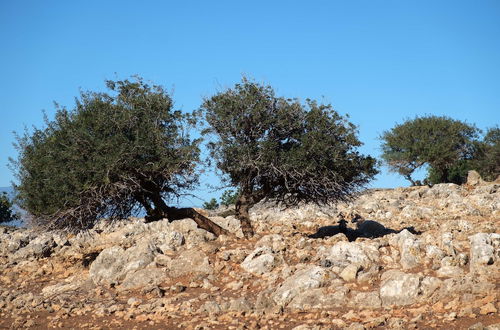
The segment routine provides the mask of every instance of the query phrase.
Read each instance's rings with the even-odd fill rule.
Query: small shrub
[[[220,199],[221,203],[221,205],[226,206],[226,207],[235,204],[238,197],[239,191],[229,190],[225,190]]]
[[[218,208],[219,206],[219,204],[215,198],[212,198],[209,202],[205,202],[203,205],[203,208],[207,210],[214,210]]]
[[[0,196],[0,223],[14,221],[12,220],[16,220],[20,217],[12,210],[13,205],[12,201],[9,199],[7,193],[3,192]]]

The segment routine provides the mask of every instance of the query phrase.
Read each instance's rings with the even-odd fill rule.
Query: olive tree
[[[476,150],[476,143],[479,131],[475,126],[443,116],[424,116],[409,120],[397,125],[390,130],[386,131],[381,135],[382,145],[382,158],[391,171],[399,173],[413,185],[417,183],[411,176],[418,169],[428,165],[431,179],[434,183],[444,182],[450,182],[464,166],[462,161],[472,159]]]
[[[351,196],[371,180],[377,172],[375,168],[376,162],[374,158],[361,155],[356,149],[361,144],[356,135],[356,127],[345,118],[334,111],[330,105],[320,104],[312,100],[302,103],[297,100],[276,96],[272,87],[259,84],[244,78],[242,82],[205,100],[201,108],[210,127],[207,131],[213,133],[216,139],[209,144],[211,154],[224,178],[231,185],[240,189],[235,204],[236,216],[240,220],[244,236],[249,237],[254,235],[249,216],[249,209],[264,198],[285,205],[295,205],[300,202],[312,202],[321,204],[349,200]]]
[[[500,128],[496,126],[488,129],[482,140],[478,144],[477,150],[473,159],[470,163],[471,169],[476,169],[484,179],[491,181],[495,180],[500,174]]]
[[[191,217],[203,228],[217,234],[226,233],[223,229],[192,209],[172,207],[168,204],[197,185],[199,179],[196,166],[199,161],[199,139],[191,139],[188,133],[188,126],[195,123],[195,116],[174,110],[172,99],[161,86],[150,85],[137,77],[131,80],[106,81],[108,92],[82,92],[72,110],[57,106],[54,120],[45,119],[46,127],[41,129],[37,128],[18,137],[17,145],[19,153],[17,161],[12,160],[19,183],[17,187],[20,206],[33,215],[36,223],[50,227],[73,229],[91,228],[100,218],[118,219],[126,217],[141,209],[146,211],[148,220],[166,218],[170,220]]]

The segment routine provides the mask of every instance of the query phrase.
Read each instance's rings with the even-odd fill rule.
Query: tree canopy
[[[18,219],[18,215],[12,209],[13,205],[11,200],[8,196],[6,192],[4,192],[0,194],[0,223],[12,221]]]
[[[236,202],[236,214],[242,224],[242,228],[246,238],[253,234],[248,212],[251,206],[265,198],[288,205],[295,205],[300,202],[330,203],[337,201],[345,201],[372,179],[377,172],[375,158],[361,155],[356,149],[362,144],[357,137],[356,127],[345,118],[340,115],[329,105],[320,104],[312,99],[302,103],[297,100],[276,96],[272,87],[259,84],[244,78],[242,82],[229,89],[206,99],[201,107],[210,126],[209,131],[215,134],[216,139],[210,143],[211,154],[218,168],[232,186],[238,187],[239,193]]]
[[[100,218],[125,218],[141,207],[145,209],[150,220],[166,217],[170,220],[190,216],[206,229],[218,233],[223,232],[220,227],[194,214],[192,209],[178,209],[170,207],[166,204],[191,189],[198,183],[199,139],[191,139],[186,128],[195,122],[195,116],[174,110],[172,99],[161,86],[149,85],[137,76],[134,80],[106,81],[109,92],[82,92],[73,109],[56,106],[55,120],[45,119],[46,127],[42,129],[35,128],[32,133],[26,131],[18,140],[19,159],[13,161],[19,183],[17,187],[20,206],[34,216],[37,223],[51,227],[79,229],[92,227]]]
[[[473,159],[477,146],[479,131],[475,126],[443,116],[425,116],[407,120],[403,124],[398,124],[390,130],[386,131],[381,135],[382,145],[382,158],[391,171],[399,173],[414,185],[418,183],[411,177],[414,171],[424,166],[429,166],[430,179],[435,182],[449,182],[458,176],[463,166],[460,162]]]
[[[496,126],[488,129],[482,141],[478,143],[477,151],[473,160],[469,166],[472,169],[476,169],[484,179],[491,181],[495,180],[500,174],[500,128]]]

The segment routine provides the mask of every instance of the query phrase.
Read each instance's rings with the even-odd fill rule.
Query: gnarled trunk
[[[411,186],[415,186],[417,185],[416,183],[411,176],[412,175],[407,174],[409,175],[405,175],[404,178],[409,181],[410,181],[411,185]]]
[[[169,207],[167,212],[169,221],[179,220],[181,219],[190,218],[194,220],[200,228],[208,231],[212,233],[217,236],[224,235],[231,235],[228,231],[218,225],[208,218],[204,216],[192,208],[175,208]]]
[[[250,221],[249,213],[249,209],[250,209],[252,205],[244,195],[240,195],[235,205],[236,216],[239,221],[240,219],[241,228],[245,238],[250,238],[254,235],[254,231]]]
[[[151,193],[147,197],[151,200],[155,207],[153,209],[144,196],[136,196],[136,198],[145,208],[147,212],[146,221],[155,221],[166,217],[170,222],[173,221],[188,218],[193,219],[197,224],[199,228],[206,230],[212,233],[216,236],[225,235],[231,235],[228,231],[218,225],[192,208],[178,208],[170,207],[164,202],[159,193],[155,194]]]

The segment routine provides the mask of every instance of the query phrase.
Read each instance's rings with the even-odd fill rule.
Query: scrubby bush
[[[4,192],[0,194],[0,223],[13,221],[18,219],[18,215],[13,211],[13,204],[11,200],[8,196],[6,192]]]
[[[238,197],[239,191],[237,190],[227,190],[225,191],[224,191],[220,199],[221,203],[221,205],[226,206],[235,205],[236,202]]]
[[[212,198],[209,202],[205,202],[202,207],[207,210],[214,210],[218,208],[219,206],[219,204],[215,198]]]

